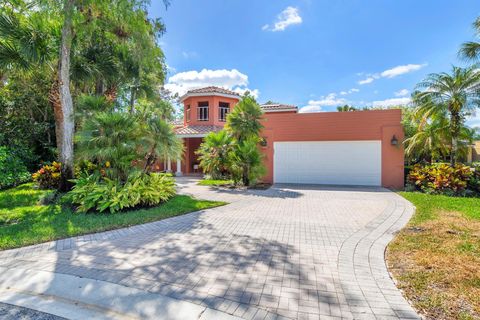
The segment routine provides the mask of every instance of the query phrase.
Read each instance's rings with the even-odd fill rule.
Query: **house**
[[[277,104],[267,104],[261,106],[265,114],[262,121],[264,128],[261,133],[264,142],[260,147],[263,153],[267,173],[263,180],[269,183],[288,183],[380,186],[399,189],[404,187],[404,153],[401,141],[404,137],[401,122],[401,110],[381,110],[344,112],[299,113],[296,106]],[[221,130],[226,122],[226,116],[241,98],[237,93],[219,87],[208,87],[189,91],[180,99],[184,106],[184,116],[183,123],[176,126],[175,130],[178,136],[184,140],[185,154],[182,159],[171,160],[166,163],[166,169],[174,171],[179,175],[200,172],[196,152],[204,137],[210,132]]]
[[[472,145],[469,147],[467,157],[467,162],[469,163],[476,162],[480,162],[480,141],[474,141]]]

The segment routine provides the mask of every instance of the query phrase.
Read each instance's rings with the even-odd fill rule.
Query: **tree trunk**
[[[250,183],[249,178],[249,169],[246,167],[243,168],[242,177],[242,182],[245,187],[248,187]]]
[[[75,0],[64,0],[64,20],[62,28],[61,39],[59,64],[58,75],[58,83],[60,106],[59,110],[55,110],[57,138],[57,146],[59,154],[59,160],[62,164],[62,178],[60,184],[60,190],[65,191],[69,190],[71,186],[69,180],[73,178],[74,154],[73,146],[74,126],[74,116],[73,103],[70,88],[70,58],[72,38],[72,18]]]
[[[451,157],[450,162],[452,167],[454,166],[457,160],[458,148],[458,140],[460,132],[460,114],[457,112],[452,111],[451,114]]]

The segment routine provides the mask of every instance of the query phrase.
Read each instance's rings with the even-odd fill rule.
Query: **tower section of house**
[[[184,107],[184,114],[183,125],[177,125],[175,129],[176,135],[184,141],[185,150],[184,157],[170,164],[170,170],[174,171],[178,175],[185,174],[200,173],[198,157],[196,152],[206,135],[211,132],[216,132],[222,129],[226,123],[226,117],[240,100],[240,95],[232,91],[213,86],[189,91],[180,99]],[[167,162],[167,171],[169,167]]]

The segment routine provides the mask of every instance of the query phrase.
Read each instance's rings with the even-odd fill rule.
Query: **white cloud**
[[[335,93],[331,93],[326,96],[322,96],[319,100],[309,100],[307,105],[303,107],[298,111],[302,113],[309,112],[318,112],[322,111],[322,107],[327,106],[337,106],[348,103],[347,102],[347,100],[343,98],[338,98],[336,94]]]
[[[406,64],[408,65],[403,65],[399,66],[383,71],[381,74],[382,77],[391,78],[404,74],[421,69],[423,67],[427,65],[425,64]]]
[[[245,94],[248,90],[250,94],[257,99],[260,94],[260,91],[258,89],[254,89],[252,90],[248,88],[237,87],[232,90],[233,91],[241,95]]]
[[[408,95],[410,92],[410,91],[406,89],[401,89],[403,90],[400,90],[394,93],[395,95],[395,96],[399,97],[403,97]]]
[[[321,112],[323,111],[321,106],[313,105],[308,105],[299,109],[298,113],[306,113],[317,112]]]
[[[341,90],[340,95],[346,95],[359,92],[360,90],[356,88],[352,88],[347,91],[342,91]]]
[[[216,70],[203,69],[199,72],[194,70],[185,72],[178,73],[170,77],[164,87],[173,93],[177,93],[182,96],[184,94],[189,90],[209,86],[216,86],[221,87],[241,93],[248,90],[254,95],[258,96],[259,92],[257,89],[248,89],[248,76],[235,69],[227,70],[226,69]]]
[[[392,98],[384,100],[378,101],[373,101],[372,104],[373,107],[389,107],[393,106],[406,105],[410,103],[411,101],[411,99],[407,97],[403,97],[405,98]]]
[[[398,76],[404,74],[419,70],[420,69],[426,66],[428,64],[409,64],[405,65],[402,65],[394,67],[390,69],[388,69],[380,73],[371,74],[367,74],[367,78],[366,78],[362,80],[358,81],[358,84],[362,85],[370,83],[377,79],[382,78],[393,78]],[[362,73],[358,74],[356,75],[362,75]]]
[[[471,127],[474,128],[480,129],[480,113],[476,112],[475,114],[467,118],[466,124]]]
[[[194,58],[198,56],[198,54],[194,51],[182,51],[182,56],[186,59]]]
[[[376,79],[372,77],[369,77],[363,80],[358,81],[358,84],[361,85],[367,84],[372,82]]]
[[[267,24],[262,27],[262,30],[275,32],[280,31],[284,31],[288,27],[292,25],[300,24],[303,22],[302,18],[299,14],[299,9],[294,7],[289,6],[278,15],[276,20],[273,26]]]

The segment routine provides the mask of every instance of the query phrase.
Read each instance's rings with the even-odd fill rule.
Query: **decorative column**
[[[182,176],[183,174],[181,170],[181,160],[179,157],[177,160],[177,165],[176,176]]]
[[[171,166],[171,161],[170,156],[167,161],[167,169],[166,171],[170,173],[171,171],[172,173]]]

